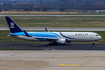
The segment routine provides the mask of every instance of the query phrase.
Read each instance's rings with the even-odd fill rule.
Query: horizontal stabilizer
[[[29,37],[33,37],[31,36],[24,30],[23,30],[26,36]]]

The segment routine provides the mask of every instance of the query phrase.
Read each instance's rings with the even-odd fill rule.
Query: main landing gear
[[[48,44],[50,45],[57,45],[57,42],[52,42],[50,43]]]
[[[92,45],[95,45],[95,41],[94,40]]]

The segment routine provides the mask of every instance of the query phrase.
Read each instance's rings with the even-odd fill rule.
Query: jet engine
[[[67,42],[65,38],[62,38],[58,39],[58,44],[66,44]]]

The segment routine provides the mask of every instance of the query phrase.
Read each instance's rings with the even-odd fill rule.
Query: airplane
[[[10,30],[12,32],[7,36],[13,37],[19,39],[21,39],[31,41],[49,41],[50,43],[49,42],[50,46],[52,44],[64,44],[74,42],[94,42],[91,44],[95,45],[95,41],[97,41],[101,39],[102,38],[99,34],[92,32],[50,32],[46,29],[48,28],[45,28],[46,32],[26,32],[26,31],[21,29],[9,16],[5,16],[7,22]]]

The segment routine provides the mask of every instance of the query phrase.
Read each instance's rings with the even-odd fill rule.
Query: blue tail
[[[5,18],[6,18],[8,25],[10,29],[11,33],[22,32],[23,32],[19,27],[10,17],[6,16]]]

